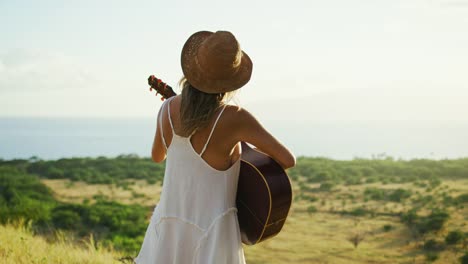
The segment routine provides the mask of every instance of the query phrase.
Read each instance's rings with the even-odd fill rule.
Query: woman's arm
[[[236,125],[237,125],[238,129],[237,128],[238,133],[237,137],[239,141],[244,141],[249,143],[253,145],[263,152],[268,155],[274,159],[285,169],[289,168],[294,167],[296,163],[296,159],[292,152],[287,148],[265,129],[255,117],[245,109],[241,108],[238,112],[239,120]]]

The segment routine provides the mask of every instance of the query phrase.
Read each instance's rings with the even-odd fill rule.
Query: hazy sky
[[[201,30],[228,30],[233,32],[254,63],[253,77],[238,95],[240,103],[265,120],[299,120],[325,122],[363,120],[433,120],[468,121],[468,0],[425,0],[351,1],[347,0],[233,1],[65,1],[38,1],[0,0],[0,116],[49,116],[146,117],[155,115],[161,102],[148,91],[146,81],[148,75],[154,74],[174,86],[182,75],[180,64],[180,51],[186,39],[194,32]]]

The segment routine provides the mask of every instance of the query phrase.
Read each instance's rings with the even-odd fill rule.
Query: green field
[[[249,264],[272,263],[465,263],[468,240],[468,159],[450,160],[395,160],[387,157],[382,159],[342,161],[319,158],[299,158],[297,167],[288,171],[293,183],[294,202],[285,226],[279,235],[255,246],[243,246]],[[0,180],[3,196],[0,201],[0,219],[4,225],[0,237],[0,260],[6,263],[50,263],[41,259],[52,260],[51,255],[58,254],[53,248],[71,247],[67,252],[77,252],[60,256],[64,263],[74,263],[72,259],[88,259],[79,263],[121,263],[120,258],[135,256],[153,206],[158,202],[161,189],[163,166],[135,156],[123,156],[115,159],[70,159],[54,161],[28,160],[4,161],[0,162]],[[29,240],[41,240],[42,247],[50,247],[49,254],[29,253],[30,259],[26,260],[20,243],[6,243],[17,233]],[[121,218],[133,219],[134,227],[121,219],[115,219],[113,223],[104,221],[103,210],[119,212]],[[8,224],[23,219],[31,219],[33,224],[29,228]],[[89,236],[92,232],[95,246],[90,247]],[[40,200],[41,212],[32,209],[37,208]],[[61,233],[61,238],[57,240],[57,232]]]

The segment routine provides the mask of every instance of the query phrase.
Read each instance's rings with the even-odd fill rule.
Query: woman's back
[[[189,137],[182,137],[175,132],[177,121],[175,109],[177,98],[167,100],[160,115],[163,130],[162,137],[167,148],[167,156],[164,182],[160,200],[154,212],[139,255],[135,261],[139,263],[245,263],[244,257],[241,245],[240,234],[237,219],[235,202],[240,163],[239,158],[225,170],[219,170],[213,167],[202,158],[211,144],[224,111],[224,107],[215,115],[215,119],[208,131],[208,135],[200,151],[196,151],[191,142],[192,137],[194,142],[203,140],[202,136],[195,140],[196,133]],[[213,147],[210,151],[215,152],[217,148]]]
[[[237,116],[238,107],[230,105],[224,105],[217,110],[206,127],[198,129],[190,138],[190,142],[196,153],[201,153],[206,143],[206,148],[201,158],[207,162],[212,167],[218,170],[226,170],[235,162],[240,158],[240,146],[234,137],[233,129],[235,130],[233,119]],[[180,111],[181,103],[181,97],[177,95],[174,99],[170,99],[170,108],[162,110],[163,113],[170,109],[170,115],[176,136],[180,135],[181,121]],[[168,145],[172,144],[173,135],[168,114],[162,114],[162,120],[164,137]],[[207,142],[209,137],[209,142]]]

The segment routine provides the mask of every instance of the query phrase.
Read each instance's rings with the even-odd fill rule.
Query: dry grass
[[[250,263],[254,264],[263,263],[338,263],[394,263],[398,259],[403,260],[408,258],[401,255],[401,251],[408,251],[406,235],[401,230],[405,228],[399,224],[394,231],[386,233],[381,230],[384,224],[394,224],[394,219],[388,218],[380,218],[370,219],[350,217],[341,217],[337,215],[325,213],[308,214],[304,212],[293,212],[288,219],[285,226],[279,235],[258,245],[250,247],[245,247],[246,256]],[[366,234],[364,241],[355,249],[352,243],[348,241],[349,236],[357,232]]]
[[[56,263],[79,264],[119,263],[120,254],[111,250],[96,246],[92,237],[85,241],[83,246],[79,246],[75,243],[67,241],[67,237],[59,232],[54,242],[48,242],[44,237],[38,236],[34,236],[28,228],[21,224],[12,225],[12,223],[4,226],[0,224],[0,263],[5,264],[9,264],[13,263],[18,264],[43,264]]]
[[[400,223],[398,217],[387,217],[381,216],[373,218],[363,217],[342,216],[328,213],[321,213],[307,214],[303,209],[307,204],[298,203],[289,217],[281,233],[273,238],[254,246],[244,246],[248,264],[269,264],[292,263],[299,264],[320,263],[339,264],[384,263],[427,263],[425,256],[420,249],[423,242],[418,242],[413,239],[406,226]],[[460,255],[449,250],[441,253],[439,259],[433,263],[440,264],[457,263]],[[348,238],[355,233],[365,234],[364,240],[355,248]],[[393,229],[387,232],[383,230],[383,225],[392,225]],[[460,221],[454,224],[460,225]]]
[[[378,212],[398,213],[411,207],[411,202],[398,203],[375,201],[364,201],[362,194],[366,187],[411,189],[414,194],[410,199],[415,197],[417,191],[422,195],[433,195],[446,192],[453,196],[468,192],[468,180],[443,181],[442,185],[432,190],[418,187],[411,183],[382,185],[378,183],[348,186],[337,186],[335,191],[312,193],[319,199],[315,202],[295,202],[283,230],[279,235],[256,246],[244,246],[246,256],[248,264],[267,264],[292,263],[296,264],[315,263],[351,264],[364,263],[427,263],[426,259],[421,248],[423,241],[414,239],[406,226],[402,224],[397,216],[354,217],[332,213],[337,210],[348,210],[362,206]],[[136,182],[130,186],[131,190],[103,185],[88,185],[84,183],[76,183],[72,187],[67,180],[44,180],[43,182],[53,189],[57,198],[63,201],[80,202],[86,198],[92,200],[94,195],[99,194],[106,195],[111,199],[126,203],[139,203],[147,205],[153,205],[158,201],[161,189],[160,185],[148,185],[145,181]],[[438,239],[443,240],[444,235],[449,231],[456,229],[468,231],[468,208],[461,209],[451,209],[451,217],[446,227],[439,235]],[[435,264],[457,263],[460,254],[450,250],[444,250]],[[35,251],[28,244],[29,251],[20,246],[17,241],[11,252],[0,246],[0,256],[7,254],[17,255],[19,260],[22,251],[27,252]],[[364,239],[356,249],[348,238],[357,233],[365,234]],[[44,256],[33,257],[39,260],[46,256],[49,261],[56,253],[58,258],[64,255],[58,250]],[[306,213],[309,205],[313,205],[318,209],[318,213]],[[76,261],[76,263],[107,263],[107,259],[90,262]],[[383,225],[390,225],[394,228],[387,232],[383,231]],[[145,196],[137,198],[132,197],[132,191]],[[85,256],[96,253],[81,249]],[[341,198],[347,195],[354,195],[354,199]],[[66,251],[60,243],[56,248]],[[15,230],[10,230],[10,236],[14,236]],[[295,195],[300,191],[294,186]],[[0,241],[5,241],[2,228],[2,236]],[[42,263],[40,262],[17,262],[21,263]],[[89,259],[86,257],[78,259]]]
[[[94,200],[94,196],[99,195],[105,196],[111,200],[115,200],[125,204],[138,204],[152,206],[156,204],[159,199],[161,190],[161,184],[149,184],[143,180],[136,180],[130,181],[129,188],[118,187],[114,185],[102,184],[95,184],[91,185],[84,182],[73,182],[67,179],[42,179],[41,181],[52,190],[56,199],[64,202],[81,203],[86,199],[92,202]]]

